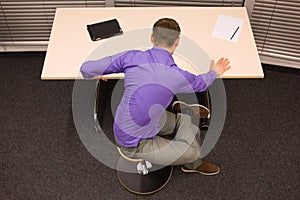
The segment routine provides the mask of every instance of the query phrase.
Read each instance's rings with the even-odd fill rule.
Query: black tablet
[[[101,39],[108,38],[113,36],[122,34],[123,32],[117,20],[115,19],[111,19],[113,20],[110,20],[93,24],[87,25],[87,28],[90,36],[93,41],[96,41]]]

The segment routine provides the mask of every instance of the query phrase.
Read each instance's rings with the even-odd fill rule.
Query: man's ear
[[[150,39],[153,44],[154,44],[154,38],[153,34],[151,34],[151,38]]]
[[[179,44],[179,36],[175,41],[174,45],[175,43],[175,47],[177,47]]]

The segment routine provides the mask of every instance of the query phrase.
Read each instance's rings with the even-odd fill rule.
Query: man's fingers
[[[102,77],[101,75],[100,79],[104,81],[105,81],[109,80],[105,77]]]
[[[215,65],[215,61],[213,60],[211,60],[211,66],[214,65]]]
[[[218,63],[219,65],[223,66],[227,66],[231,63],[230,62],[227,57],[225,60],[225,58],[221,58]]]
[[[105,81],[109,80],[106,78],[108,77],[98,76],[94,76],[93,79],[99,79]]]
[[[227,59],[226,58],[225,64],[228,65],[230,64],[230,61]]]
[[[227,66],[225,69],[225,71],[229,70],[231,67],[232,66]]]
[[[222,63],[224,59],[225,58],[220,58],[217,63],[218,64],[222,64]]]
[[[230,62],[228,58],[223,58],[223,57],[219,59],[217,63],[219,65],[228,65]]]

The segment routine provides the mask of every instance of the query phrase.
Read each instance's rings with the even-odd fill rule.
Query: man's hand
[[[106,77],[100,76],[94,76],[93,79],[99,79],[103,81],[107,81],[108,79]]]
[[[221,60],[220,58],[216,64],[214,60],[211,61],[210,70],[214,70],[217,74],[217,76],[219,76],[223,74],[225,72],[231,68],[230,63],[230,62],[227,58],[225,59],[226,58],[221,58]]]

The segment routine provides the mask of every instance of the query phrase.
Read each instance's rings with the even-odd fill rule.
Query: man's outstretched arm
[[[201,92],[207,90],[207,89],[214,81],[217,77],[221,75],[225,72],[230,69],[231,66],[229,65],[230,63],[228,59],[223,58],[219,59],[217,63],[215,63],[213,59],[211,62],[210,69],[207,73],[201,74],[197,76],[186,71],[182,72],[182,73],[190,83],[189,85],[183,88],[181,92],[185,93],[186,92]]]
[[[104,58],[98,60],[88,61],[84,62],[80,68],[80,72],[81,72],[84,78],[92,78],[97,76],[101,77],[103,75],[107,74],[124,72],[123,65],[124,67],[124,65],[122,60],[126,52],[121,52],[123,53],[116,54],[112,56],[108,56]]]

